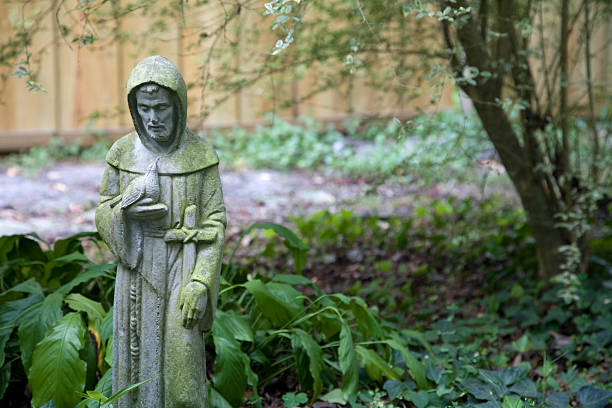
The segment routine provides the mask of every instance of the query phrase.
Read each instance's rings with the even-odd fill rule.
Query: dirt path
[[[283,222],[291,215],[308,214],[320,209],[338,210],[349,209],[358,214],[404,215],[410,212],[415,194],[424,193],[435,196],[480,194],[475,186],[438,185],[424,192],[413,185],[372,185],[365,182],[336,177],[325,177],[319,174],[304,171],[296,172],[281,172],[265,170],[228,171],[220,169],[231,232],[256,221],[268,221]],[[0,168],[0,236],[35,231],[44,239],[51,240],[78,232],[95,230],[94,216],[99,186],[104,169],[104,165],[67,162],[57,164],[33,177],[27,177],[15,168]]]

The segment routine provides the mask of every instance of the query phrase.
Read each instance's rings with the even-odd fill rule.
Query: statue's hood
[[[193,134],[186,129],[187,108],[187,92],[184,80],[177,68],[166,58],[159,56],[150,56],[138,63],[131,73],[127,85],[128,104],[136,131],[125,136],[114,143],[107,155],[106,160],[109,164],[122,170],[138,173],[145,173],[150,163],[157,160],[159,173],[168,175],[185,174],[203,169],[218,163],[218,158],[212,146],[203,139]],[[172,91],[179,106],[179,118],[175,131],[175,136],[169,150],[161,151],[155,141],[149,138],[136,107],[135,88],[146,83],[155,83]]]
[[[127,84],[127,92],[129,109],[136,130],[143,145],[148,149],[158,153],[162,153],[158,147],[155,141],[151,140],[144,127],[136,106],[135,89],[139,86],[146,83],[155,83],[171,90],[178,100],[179,110],[179,119],[175,131],[175,136],[169,150],[170,153],[179,146],[186,126],[187,110],[187,91],[185,82],[182,76],[176,67],[171,61],[164,57],[157,55],[145,58],[135,66],[130,75]]]

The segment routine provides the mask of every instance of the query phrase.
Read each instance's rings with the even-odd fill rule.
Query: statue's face
[[[175,125],[174,120],[175,116],[173,100],[170,91],[160,86],[157,91],[152,93],[147,92],[143,89],[137,89],[135,93],[138,113],[142,119],[142,123],[148,133],[150,138],[160,143],[170,142],[174,134]]]

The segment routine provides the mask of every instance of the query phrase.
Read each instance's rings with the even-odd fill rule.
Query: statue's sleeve
[[[219,288],[220,274],[225,236],[226,220],[226,213],[217,164],[204,170],[202,194],[200,198],[200,207],[199,228],[216,228],[216,239],[211,243],[199,243],[196,265],[191,275],[191,280],[200,282],[206,285],[208,290],[208,302],[203,319],[203,330],[210,330],[216,307]]]
[[[120,205],[122,198],[119,180],[120,173],[118,169],[111,165],[107,164],[100,188],[100,199],[96,209],[95,222],[99,233],[114,254],[119,258],[120,262],[132,269],[136,268],[140,251],[139,251],[134,239],[130,239],[130,226]]]

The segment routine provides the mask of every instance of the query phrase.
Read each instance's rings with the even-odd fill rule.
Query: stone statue
[[[175,66],[165,57],[151,56],[138,63],[131,73],[127,85],[127,99],[135,130],[114,143],[106,157],[107,166],[102,182],[95,220],[99,233],[119,260],[116,278],[114,302],[112,392],[147,379],[152,379],[120,399],[114,407],[127,408],[185,408],[208,407],[203,333],[211,328],[217,301],[226,222],[226,216],[218,168],[218,158],[212,146],[186,129],[187,95],[185,82]]]

